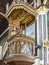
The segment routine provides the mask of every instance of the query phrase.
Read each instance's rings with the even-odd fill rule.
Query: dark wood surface
[[[19,61],[20,62],[10,62],[9,65],[32,65],[32,63],[23,62]]]

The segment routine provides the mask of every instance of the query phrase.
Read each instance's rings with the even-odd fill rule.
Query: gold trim
[[[38,13],[37,12],[35,9],[32,9],[27,6],[23,4],[15,4],[11,6],[7,12],[6,15],[8,17],[14,9],[23,9],[29,13],[30,13],[35,16],[37,16]]]

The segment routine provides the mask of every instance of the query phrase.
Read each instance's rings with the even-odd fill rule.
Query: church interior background
[[[49,65],[49,0],[0,0],[0,65]]]

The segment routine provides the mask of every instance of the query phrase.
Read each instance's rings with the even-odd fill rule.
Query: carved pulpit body
[[[10,37],[7,41],[8,45],[8,50],[6,55],[6,59],[5,57],[7,63],[10,64],[12,61],[16,63],[17,64],[18,63],[18,65],[19,65],[18,61],[19,63],[20,61],[20,65],[22,64],[23,65],[23,61],[25,65],[27,63],[28,63],[32,65],[34,62],[34,56],[33,58],[34,54],[34,46],[35,40],[34,39],[27,36],[23,34],[18,34],[20,35],[14,35]]]
[[[26,35],[26,28],[30,26],[32,24],[33,24],[37,15],[37,11],[33,8],[31,6],[30,7],[28,2],[27,4],[27,0],[25,1],[26,0],[21,1],[23,0],[13,0],[17,2],[12,3],[9,9],[6,14],[9,21],[9,39],[7,40],[8,46],[8,48],[6,56],[5,61],[10,65],[13,63],[16,65],[32,65],[34,62],[34,53],[35,43],[35,39],[30,37]],[[24,35],[23,33],[24,30]]]

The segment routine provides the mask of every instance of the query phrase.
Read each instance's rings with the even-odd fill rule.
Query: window
[[[35,23],[34,23],[26,29],[26,35],[31,37],[34,38],[35,38]]]

